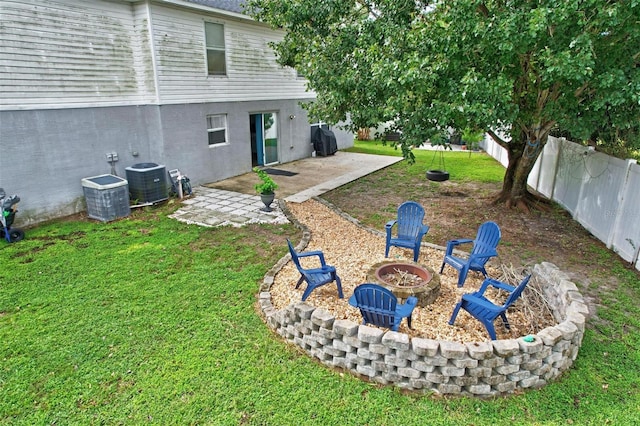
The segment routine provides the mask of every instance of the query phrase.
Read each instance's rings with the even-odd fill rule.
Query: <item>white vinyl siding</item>
[[[273,51],[268,44],[281,39],[282,34],[254,21],[225,18],[166,7],[154,4],[152,8],[152,19],[155,44],[155,53],[158,63],[157,73],[161,103],[208,102],[296,99],[310,99],[315,95],[306,91],[304,79],[297,78],[295,70],[278,65]],[[206,42],[203,26],[206,19],[214,19],[224,25],[225,32],[226,78],[214,78],[208,75],[206,56]]]
[[[304,79],[297,78],[294,69],[279,66],[269,43],[280,39],[282,34],[254,21],[220,14],[152,1],[6,0],[2,0],[2,21],[0,35],[0,110],[132,105],[200,103],[313,98],[314,94],[306,91]],[[204,28],[205,22],[219,22],[224,28],[225,79],[210,75],[207,68],[207,46]]]
[[[136,7],[128,3],[107,2],[103,1],[81,2],[69,0],[45,1],[6,1],[2,2],[2,25],[0,29],[0,93],[3,110],[17,104],[28,109],[29,105],[45,106],[65,104],[139,104],[154,100],[154,84],[149,48],[142,46],[142,39],[148,32],[135,30],[141,22],[136,22]]]

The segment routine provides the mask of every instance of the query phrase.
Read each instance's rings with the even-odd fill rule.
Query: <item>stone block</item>
[[[531,336],[535,339],[531,342],[527,342],[522,338],[517,339],[518,344],[521,352],[528,354],[538,353],[542,350],[543,346],[543,342],[540,337],[535,336]]]
[[[294,307],[294,311],[296,315],[303,319],[310,319],[312,314],[315,309],[316,308],[312,306],[305,303],[297,303]]]
[[[459,377],[464,375],[466,370],[464,369],[466,368],[460,368],[450,365],[446,366],[442,366],[438,369],[444,376],[455,377]]]
[[[435,383],[442,384],[447,382],[449,378],[444,376],[444,375],[437,373],[425,373],[425,379],[433,383]]]
[[[511,364],[521,364],[524,362],[528,361],[529,359],[530,358],[528,354],[518,354],[505,358],[506,363]]]
[[[409,382],[414,389],[430,389],[433,385],[433,383],[423,378],[419,378],[415,379],[410,379]]]
[[[421,376],[421,372],[415,369],[408,367],[401,367],[397,369],[397,372],[400,376],[410,378],[418,378]]]
[[[324,338],[331,339],[340,338],[340,336],[337,336],[333,329],[323,328],[321,327],[317,332],[318,334]]]
[[[382,338],[384,331],[377,328],[372,327],[364,325],[360,325],[358,329],[358,338],[362,341],[368,343],[381,343]]]
[[[566,279],[561,279],[558,285],[558,291],[562,294],[566,294],[570,292],[578,292],[578,289],[576,285],[572,282]]]
[[[383,356],[380,354],[372,352],[369,349],[365,348],[358,348],[356,352],[359,358],[370,360],[377,360],[382,359]]]
[[[359,363],[356,367],[356,372],[363,375],[370,377],[374,377],[376,374],[376,372],[371,365],[366,366]]]
[[[564,354],[571,346],[571,342],[566,340],[561,340],[554,345],[552,349],[553,352],[560,352]]]
[[[466,345],[461,343],[450,341],[440,341],[440,354],[444,357],[450,359],[461,359],[467,356],[467,349]]]
[[[462,388],[461,386],[451,383],[442,383],[437,386],[437,391],[442,394],[457,394],[461,392]]]
[[[408,365],[409,361],[403,358],[395,356],[394,354],[384,355],[384,359],[387,364],[392,365],[398,367],[405,367]]]
[[[408,360],[409,361],[417,360],[419,357],[416,353],[409,349],[410,350],[395,350],[396,357],[400,357]]]
[[[529,377],[521,380],[516,384],[521,388],[528,388],[533,387],[539,382],[540,378],[537,376],[531,376]]]
[[[479,362],[477,359],[465,358],[463,359],[450,359],[451,365],[452,363],[455,367],[462,368],[473,368],[477,367]]]
[[[326,328],[328,329],[332,328],[334,323],[335,319],[334,315],[324,309],[318,308],[312,312],[311,319],[312,323],[322,328]]]
[[[532,375],[539,376],[543,376],[547,374],[552,368],[549,364],[543,363],[541,366],[536,369],[531,371]]]
[[[371,366],[375,371],[380,372],[388,372],[389,370],[393,370],[393,368],[388,365],[383,361],[385,360],[376,360],[371,362]]]
[[[531,375],[530,371],[525,370],[521,370],[517,372],[510,374],[507,375],[507,379],[510,381],[518,382],[527,378],[531,377]]]
[[[368,346],[367,343],[363,342],[356,335],[354,336],[343,336],[342,339],[343,342],[355,348],[358,348]]]
[[[571,313],[573,314],[568,314],[566,317],[566,321],[569,321],[573,323],[580,331],[580,332],[584,333],[586,325],[586,316],[582,314],[576,313]]]
[[[493,346],[491,342],[476,342],[472,343],[466,343],[467,351],[470,357],[474,359],[481,360],[487,359],[493,356]]]
[[[411,342],[413,350],[417,354],[423,356],[434,356],[437,354],[440,342],[436,340],[420,338],[413,338]]]
[[[346,336],[357,336],[359,324],[349,320],[335,320],[333,326],[333,330],[337,335]]]
[[[580,332],[579,331],[576,325],[568,321],[564,321],[556,326],[556,329],[560,331],[563,335],[563,339],[568,341],[572,341],[576,333]]]
[[[427,365],[438,366],[444,366],[448,364],[448,359],[444,357],[440,356],[435,356],[431,357],[424,357],[424,361]]]
[[[435,366],[426,364],[423,360],[416,360],[411,362],[411,367],[419,371],[424,372],[432,372],[434,371],[436,367]]]
[[[458,377],[454,377],[451,379],[453,383],[463,387],[465,386],[474,385],[478,383],[478,378],[476,377],[464,376],[460,376]]]
[[[493,340],[492,343],[494,350],[496,354],[502,357],[507,357],[515,355],[519,352],[520,348],[517,340],[513,339],[507,340]]]
[[[566,310],[566,314],[564,315],[576,314],[574,313],[582,314],[585,316],[589,316],[589,311],[587,305],[584,303],[576,301],[572,301],[569,305]]]
[[[538,359],[534,359],[529,361],[528,361],[520,365],[521,370],[535,371],[540,368],[543,364],[542,360]]]
[[[498,384],[503,383],[507,380],[505,375],[500,374],[498,375],[494,375],[487,377],[480,378],[481,383],[482,382],[493,386]]]
[[[495,356],[492,358],[481,360],[480,361],[480,366],[485,367],[494,368],[505,364],[505,359],[497,356]]]
[[[347,344],[340,340],[336,339],[332,341],[331,345],[327,345],[327,347],[332,347],[338,350],[342,351],[346,353],[348,352],[352,352],[354,348],[350,345]]]
[[[471,377],[490,377],[492,372],[492,368],[486,367],[476,367],[474,368],[468,368],[467,371],[467,375]]]
[[[368,347],[369,351],[382,355],[386,355],[391,353],[392,349],[389,347],[382,344],[379,344],[373,343],[368,345]]]
[[[488,395],[492,393],[492,389],[490,385],[486,384],[473,384],[465,386],[465,390],[470,393],[476,395]]]
[[[498,373],[498,374],[502,374],[505,375],[514,373],[520,370],[520,365],[507,364],[495,368],[494,371]]]
[[[516,383],[514,382],[505,382],[503,383],[499,383],[492,387],[498,392],[501,393],[510,393],[514,391],[516,387]]]
[[[389,331],[382,336],[382,344],[388,347],[393,349],[404,350],[409,350],[410,346],[410,340],[408,335],[404,333]]]
[[[337,348],[329,346],[323,347],[325,352],[333,357],[344,357],[346,354],[346,352]]]
[[[548,346],[553,346],[563,338],[562,333],[554,327],[548,327],[539,332],[537,336],[542,339],[543,343]]]

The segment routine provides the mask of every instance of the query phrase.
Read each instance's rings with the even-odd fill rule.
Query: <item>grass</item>
[[[594,247],[593,258],[609,266],[607,275],[598,268],[592,281],[602,288],[598,320],[591,320],[579,355],[572,369],[557,381],[540,390],[488,401],[463,398],[438,398],[370,384],[348,374],[326,368],[272,334],[255,311],[256,295],[263,275],[286,251],[285,238],[301,236],[292,225],[256,225],[244,228],[202,228],[166,218],[172,206],[136,211],[131,217],[106,224],[73,219],[51,222],[28,230],[26,239],[16,244],[0,244],[0,424],[24,425],[47,424],[378,425],[495,425],[638,424],[640,420],[640,319],[638,274],[630,270],[611,252]],[[463,174],[479,173],[493,180],[500,170],[480,171],[482,155],[461,156],[470,160]],[[402,173],[386,177],[401,187]],[[417,156],[419,162],[431,161],[427,153]]]

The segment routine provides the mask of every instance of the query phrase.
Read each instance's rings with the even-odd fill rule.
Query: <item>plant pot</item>
[[[272,211],[271,207],[270,206],[273,201],[275,197],[275,193],[271,192],[273,193],[264,193],[260,194],[261,200],[265,206],[265,207],[260,210],[268,212]]]
[[[427,179],[431,181],[435,181],[439,182],[446,181],[449,179],[449,172],[441,170],[427,170],[426,175]]]

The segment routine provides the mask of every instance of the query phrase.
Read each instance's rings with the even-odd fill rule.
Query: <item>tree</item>
[[[537,199],[527,191],[527,178],[550,133],[558,128],[584,140],[603,133],[637,135],[640,123],[640,0],[570,0],[562,2],[555,0],[474,1],[470,0],[424,2],[413,0],[250,0],[247,7],[255,17],[285,32],[284,39],[273,46],[281,64],[295,68],[307,77],[309,88],[316,92],[318,98],[307,106],[311,115],[332,123],[348,120],[352,131],[392,121],[402,132],[400,143],[404,156],[412,159],[410,148],[453,129],[484,130],[508,151],[509,162],[498,201],[527,210]]]

